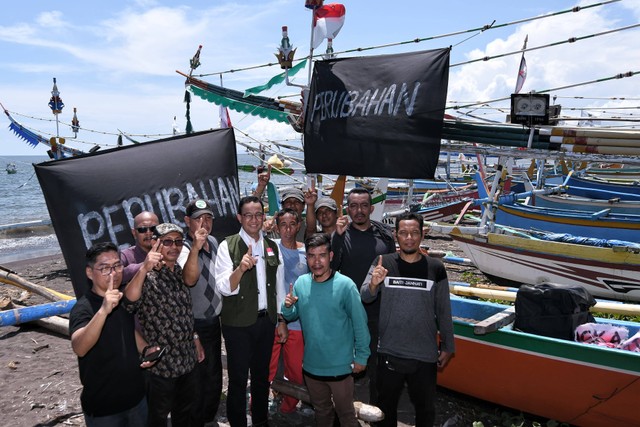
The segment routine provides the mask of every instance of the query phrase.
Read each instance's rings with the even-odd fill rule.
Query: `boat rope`
[[[574,96],[557,96],[557,98],[566,99],[571,99],[592,100],[631,100],[636,101],[640,100],[640,98],[628,97],[596,97]]]
[[[18,189],[19,189],[27,185],[27,184],[35,175],[35,170],[30,177],[22,184],[15,188]]]
[[[444,34],[384,44],[366,47],[361,47],[335,52],[335,55],[367,51],[418,43],[475,32],[480,33],[489,30],[511,26],[570,13],[576,13],[588,9],[602,6],[621,1],[622,0],[610,0],[581,6],[577,6],[567,9],[542,15],[499,24],[495,24],[495,22],[478,27]],[[193,75],[193,77],[203,77],[222,74],[227,74],[279,65],[278,62],[273,63],[269,63],[222,71]],[[318,53],[311,58],[321,58],[325,53]],[[309,57],[298,59],[294,62],[299,62]],[[467,37],[463,42],[469,39]]]
[[[490,60],[523,53],[531,51],[554,47],[569,43],[572,43],[583,40],[610,34],[635,28],[640,27],[640,24],[634,24],[624,27],[622,27],[598,33],[594,33],[586,36],[578,37],[572,37],[566,40],[554,42],[548,44],[519,50],[496,55],[479,58],[463,62],[451,64],[449,68],[480,62],[485,62]]]
[[[145,134],[135,134],[126,132],[126,136],[139,137],[153,138],[168,137],[173,136],[173,133]],[[28,115],[13,111],[7,110],[10,114],[27,118],[40,121],[49,122],[54,122],[57,120],[53,119],[45,118]],[[83,127],[80,127],[80,130],[98,134],[118,136],[125,133],[118,131],[120,132],[111,132],[95,130]],[[70,129],[72,126],[72,124],[59,121],[60,125],[68,126]],[[60,136],[66,139],[70,139],[77,140],[73,137],[68,137]]]
[[[636,76],[640,71],[627,71],[629,72],[620,73],[613,76],[568,85],[542,90],[536,90],[535,93],[541,94],[577,87],[618,79]],[[460,106],[453,106],[445,107],[446,111],[451,109],[456,110],[464,108],[474,107],[507,100],[511,100],[511,95],[507,97],[498,98],[491,100],[472,103]]]

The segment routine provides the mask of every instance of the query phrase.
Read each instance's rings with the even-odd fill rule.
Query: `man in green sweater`
[[[330,266],[332,255],[330,235],[317,233],[308,238],[306,242],[307,261],[310,272],[299,277],[282,305],[282,314],[286,320],[300,319],[305,341],[303,364],[303,372],[305,380],[315,412],[317,425],[321,427],[334,425],[334,412],[338,416],[341,426],[359,426],[353,405],[354,383],[351,374],[361,372],[365,369],[370,352],[369,346],[370,338],[367,325],[367,317],[363,307],[358,289],[350,278],[332,270]]]

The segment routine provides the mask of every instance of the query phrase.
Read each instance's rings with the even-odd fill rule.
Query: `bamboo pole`
[[[75,297],[67,295],[37,284],[31,282],[10,271],[0,270],[0,282],[15,286],[41,296],[51,301],[70,300],[74,299]]]
[[[463,296],[471,296],[486,299],[492,299],[504,301],[514,302],[516,298],[517,293],[512,291],[495,290],[491,289],[471,287],[456,285],[449,285],[450,292],[456,295]],[[590,312],[596,312],[610,314],[633,316],[640,316],[640,305],[634,304],[607,302],[598,301],[594,306],[590,308]]]

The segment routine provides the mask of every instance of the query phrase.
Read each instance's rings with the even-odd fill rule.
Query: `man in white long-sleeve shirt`
[[[227,416],[232,426],[246,426],[246,389],[249,371],[251,375],[251,414],[253,426],[266,425],[268,419],[269,365],[274,333],[277,323],[279,336],[286,340],[287,328],[279,313],[281,303],[285,297],[279,290],[284,288],[282,260],[276,243],[262,236],[262,226],[264,218],[264,208],[260,199],[254,196],[248,196],[240,199],[237,217],[242,226],[239,233],[228,237],[220,244],[215,266],[216,285],[223,298],[223,306],[221,315],[222,331],[225,341],[229,382],[227,402]]]

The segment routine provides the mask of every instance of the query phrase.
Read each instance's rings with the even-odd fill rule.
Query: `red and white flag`
[[[335,38],[344,24],[346,10],[344,5],[335,3],[321,6],[313,11],[314,15],[313,38],[313,48],[316,49],[322,42],[326,38]]]
[[[220,120],[220,128],[231,128],[232,126],[231,120],[229,114],[227,107],[221,105],[219,108],[220,108],[219,112]]]
[[[515,94],[519,93],[523,86],[525,82],[527,74],[527,66],[526,61],[524,55],[522,55],[515,89]]]

